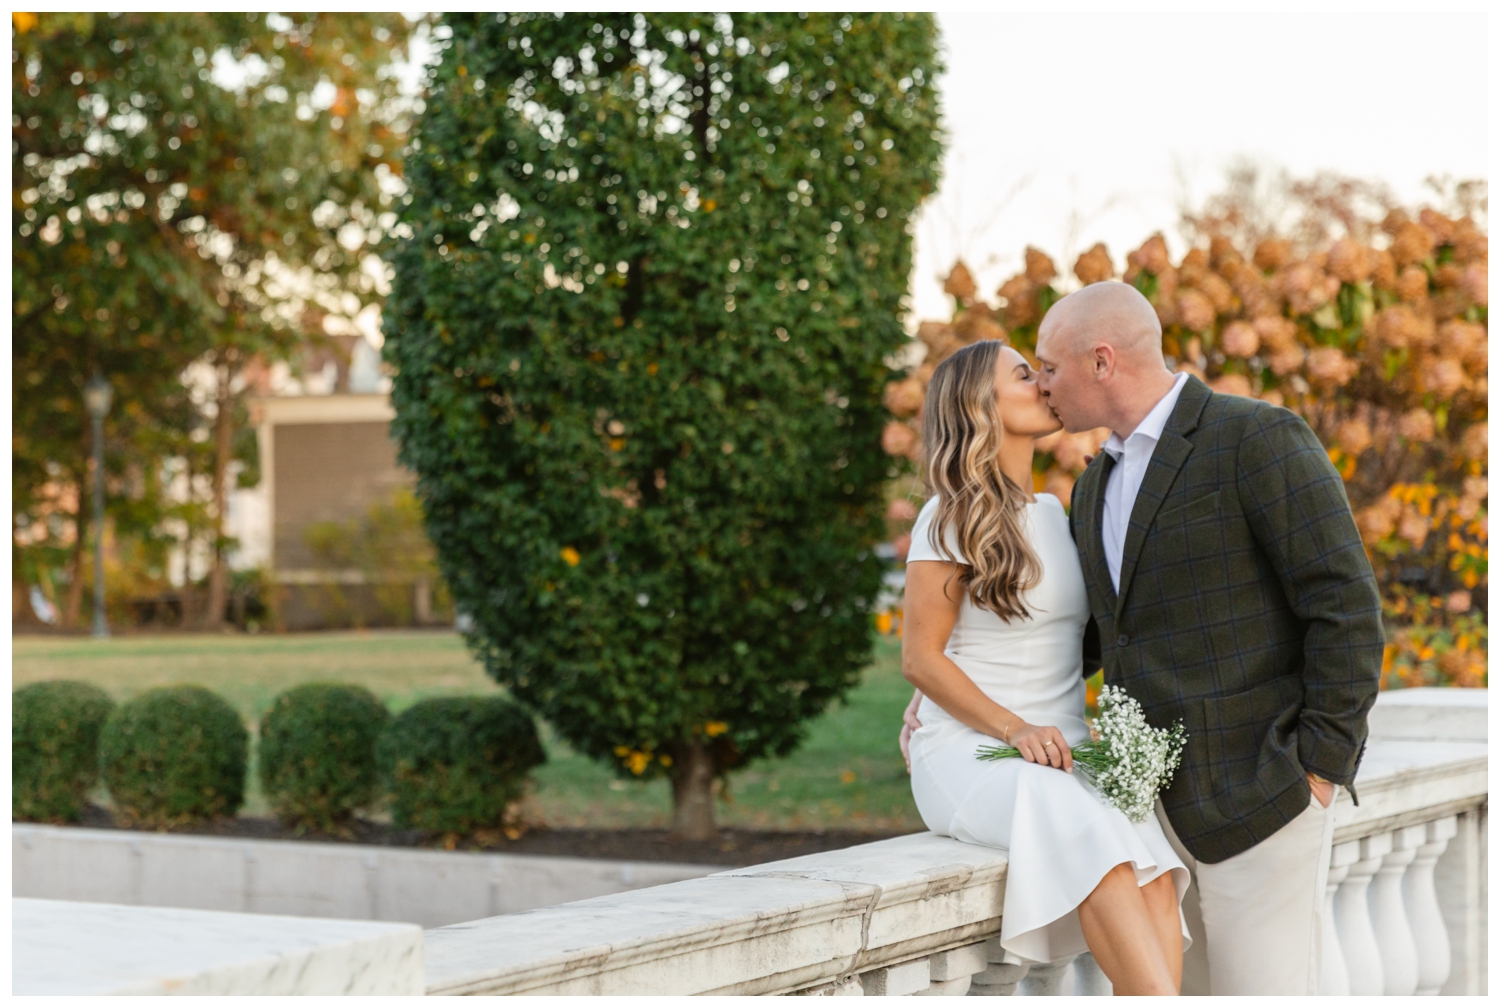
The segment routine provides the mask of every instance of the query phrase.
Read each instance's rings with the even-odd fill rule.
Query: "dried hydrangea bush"
[[[1332,222],[1282,236],[1246,226],[1244,208],[1224,199],[1188,224],[1200,242],[1174,264],[1160,234],[1127,255],[1122,273],[1103,245],[1079,255],[1072,268],[1079,286],[1118,278],[1136,286],[1157,307],[1170,367],[1197,375],[1217,391],[1263,399],[1298,412],[1320,437],[1341,474],[1383,591],[1389,632],[1384,685],[1486,685],[1487,629],[1473,593],[1487,586],[1487,241],[1480,204],[1469,214],[1403,209],[1306,184],[1302,198]],[[1042,315],[1068,290],[1049,256],[1028,247],[1023,271],[1005,281],[987,302],[963,262],[956,264],[944,287],[958,305],[951,321],[922,323],[917,334],[928,350],[922,364],[886,388],[885,404],[894,417],[882,436],[888,454],[916,458],[925,386],[937,362],[977,339],[1004,339],[1031,355]],[[1036,487],[1069,500],[1074,480],[1109,432],[1102,430],[1046,438],[1036,459]],[[893,506],[889,516],[898,523],[906,511]]]

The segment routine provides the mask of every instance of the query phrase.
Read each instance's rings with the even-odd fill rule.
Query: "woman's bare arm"
[[[962,596],[954,564],[927,560],[907,563],[903,628],[902,669],[904,677],[942,709],[967,726],[1016,747],[1028,761],[1043,763],[1071,771],[1072,755],[1065,738],[1055,726],[1033,726],[989,698],[944,652],[960,611]]]

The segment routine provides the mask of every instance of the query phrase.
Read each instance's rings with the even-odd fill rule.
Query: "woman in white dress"
[[[1185,928],[1178,905],[1190,879],[1153,816],[1136,825],[1105,803],[1073,768],[1070,746],[1087,739],[1081,638],[1089,615],[1082,572],[1063,507],[1055,496],[1031,493],[1034,441],[1062,426],[1038,392],[1032,369],[1017,351],[997,341],[983,341],[960,350],[935,368],[924,407],[926,476],[933,492],[916,521],[907,563],[902,672],[917,689],[909,752],[914,799],[929,830],[961,841],[1008,849],[1009,862],[1000,942],[1010,962],[1049,962],[1090,950],[1118,994],[1176,994],[1180,985]],[[979,761],[975,750],[998,741],[1016,747],[1025,759]]]

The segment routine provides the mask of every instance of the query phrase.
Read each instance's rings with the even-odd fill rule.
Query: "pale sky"
[[[1487,19],[1481,14],[1105,14],[939,13],[948,72],[940,81],[950,139],[944,181],[919,220],[911,328],[917,319],[947,318],[952,308],[939,283],[957,254],[965,256],[986,297],[1019,267],[1027,243],[1043,249],[1070,278],[1072,260],[1096,241],[1104,241],[1117,265],[1150,234],[1161,229],[1179,254],[1177,197],[1184,184],[1197,199],[1218,189],[1228,163],[1242,155],[1304,175],[1322,169],[1385,182],[1403,199],[1421,201],[1426,176],[1486,177],[1488,141]]]

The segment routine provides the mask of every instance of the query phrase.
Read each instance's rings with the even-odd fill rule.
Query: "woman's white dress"
[[[1180,904],[1190,877],[1153,816],[1138,825],[1104,803],[1081,776],[1017,759],[989,762],[976,759],[976,749],[998,741],[960,723],[925,696],[917,714],[923,726],[910,738],[912,788],[918,809],[929,830],[961,841],[1008,849],[1009,863],[1000,942],[1011,962],[1050,962],[1087,951],[1076,909],[1110,869],[1129,861],[1141,886],[1171,870]],[[1072,745],[1087,739],[1081,641],[1089,613],[1080,563],[1061,502],[1053,495],[1041,494],[1025,510],[1025,530],[1044,570],[1040,583],[1024,597],[1032,618],[1009,623],[965,598],[944,653],[996,702],[1033,725],[1056,725]],[[949,560],[931,542],[937,497],[924,506],[913,529],[908,562]],[[947,540],[952,558],[964,562],[951,530]]]

